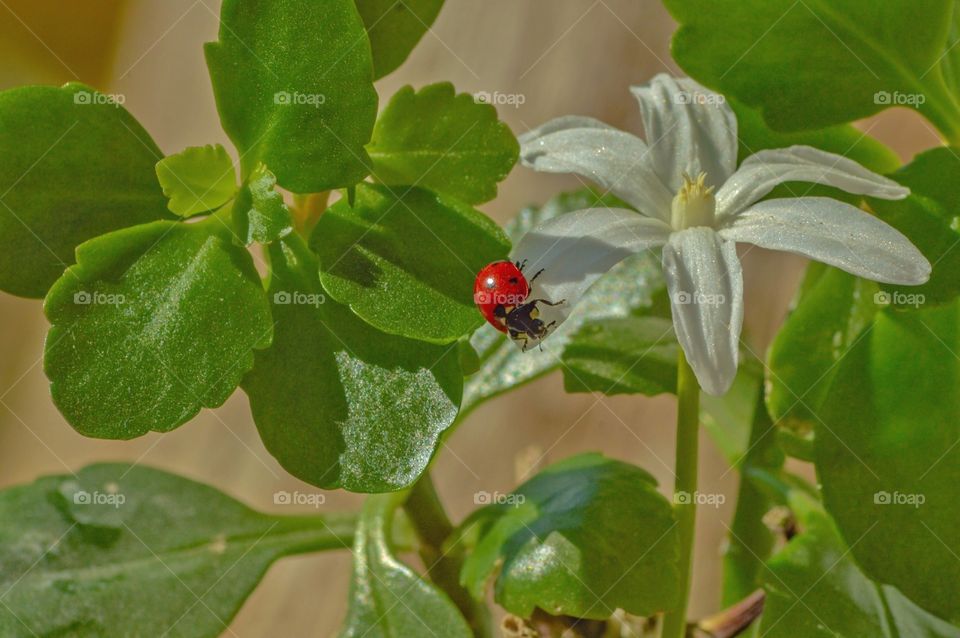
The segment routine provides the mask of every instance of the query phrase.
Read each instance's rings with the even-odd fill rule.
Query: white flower
[[[522,163],[538,171],[579,174],[599,184],[638,210],[594,208],[560,216],[529,232],[518,244],[512,258],[527,262],[525,272],[543,271],[533,283],[533,297],[563,304],[537,307],[548,334],[563,321],[589,286],[617,263],[633,253],[662,246],[662,264],[670,295],[675,333],[704,391],[716,395],[727,391],[736,373],[743,312],[743,285],[736,241],[799,254],[872,280],[897,284],[921,284],[929,279],[931,264],[900,232],[855,206],[824,197],[783,198],[759,202],[780,183],[801,181],[828,185],[856,194],[891,200],[905,198],[910,190],[843,157],[805,146],[759,151],[737,166],[737,118],[722,98],[689,79],[658,75],[647,86],[631,88],[640,104],[647,141],[590,118],[570,116],[556,119],[520,137]]]

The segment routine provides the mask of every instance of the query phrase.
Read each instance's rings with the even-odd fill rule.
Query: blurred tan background
[[[498,108],[517,134],[554,116],[574,113],[594,116],[621,127],[639,131],[639,115],[627,87],[662,71],[676,71],[668,52],[674,24],[658,0],[449,0],[437,21],[405,65],[378,84],[382,105],[399,86],[451,80],[459,91],[521,94],[524,104]],[[202,43],[217,38],[218,0],[0,0],[0,89],[23,83],[58,83],[78,79],[126,97],[126,105],[168,154],[190,145],[230,142],[220,130],[202,53]],[[171,434],[146,436],[131,442],[98,441],[78,436],[53,408],[40,357],[46,328],[40,302],[0,295],[0,486],[28,482],[41,475],[73,470],[95,461],[120,460],[141,462],[210,483],[257,509],[292,512],[272,503],[277,490],[314,491],[285,473],[263,448],[249,414],[245,397],[239,390],[220,410],[206,411]],[[648,399],[564,394],[558,373],[478,409],[439,454],[434,473],[441,495],[457,521],[473,508],[475,491],[510,490],[515,484],[518,454],[551,461],[593,449],[647,468],[668,492],[672,483],[674,405],[670,397]],[[350,556],[348,551],[281,560],[270,571],[225,636],[332,636],[345,614]],[[720,554],[738,482],[706,435],[702,437],[701,491],[726,494],[728,503],[718,510],[703,508],[699,516],[693,616],[710,614],[719,608]],[[748,343],[760,355],[781,320],[803,267],[800,259],[753,250],[745,258]],[[518,167],[502,186],[500,198],[482,208],[501,223],[528,203],[542,202],[558,190],[580,186],[572,177],[537,175]],[[936,141],[928,126],[906,111],[894,111],[860,124],[907,158]],[[323,509],[356,508],[362,497],[331,491]]]

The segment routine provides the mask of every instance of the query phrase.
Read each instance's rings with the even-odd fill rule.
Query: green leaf
[[[769,562],[763,583],[767,593],[760,630],[761,635],[771,638],[860,638],[864,637],[957,638],[960,634],[959,629],[923,611],[893,587],[883,586],[871,580],[859,569],[839,535],[832,520],[808,499],[795,497],[792,504],[801,517],[804,530]]]
[[[166,202],[154,172],[154,164],[164,155],[135,119],[113,98],[81,84],[69,84],[61,88],[34,86],[0,92],[0,273],[0,289],[21,296],[40,298],[74,260],[74,248],[88,239],[118,229],[171,216],[166,209]]]
[[[837,365],[871,324],[878,308],[875,297],[879,290],[877,284],[857,278],[842,271],[817,263],[811,263],[794,308],[775,338],[768,352],[767,373],[768,391],[767,406],[776,423],[801,438],[810,437],[818,420],[819,409],[838,370]]]
[[[165,196],[170,199],[168,207],[172,212],[181,217],[189,217],[216,209],[232,199],[236,189],[236,177],[232,161],[224,148],[218,144],[214,146],[190,147],[179,153],[162,159],[156,165],[155,170]]]
[[[358,10],[367,30],[373,54],[374,79],[378,79],[392,72],[405,61],[413,49],[434,22],[443,4],[443,0],[356,0]]]
[[[955,180],[960,178],[960,148],[952,147],[938,147],[919,154],[908,164],[890,175],[902,184],[911,188],[912,192],[933,200],[945,209],[954,220],[960,213],[960,191],[957,187]]]
[[[274,338],[270,348],[256,353],[255,367],[242,383],[264,445],[292,475],[324,488],[342,487],[351,491],[380,492],[395,490],[411,485],[425,469],[439,443],[439,436],[455,419],[462,392],[462,380],[456,347],[443,347],[378,332],[328,296],[318,281],[316,260],[296,234],[270,245],[271,273],[269,296],[273,302]]]
[[[268,166],[283,187],[298,193],[312,193],[355,184],[369,174],[369,160],[363,147],[368,142],[376,116],[377,96],[372,84],[372,61],[364,27],[353,0],[225,0],[222,5],[219,41],[206,44],[206,56],[223,128],[240,151],[245,178],[260,161]]]
[[[487,324],[473,334],[471,342],[480,355],[483,364],[480,371],[470,377],[465,384],[462,411],[467,412],[487,400],[547,374],[560,366],[560,357],[572,334],[588,321],[628,316],[637,309],[651,307],[654,302],[654,295],[664,287],[659,260],[649,253],[643,253],[627,259],[601,278],[583,297],[568,319],[538,348],[523,353],[501,333]],[[524,209],[505,229],[514,243],[529,229],[558,215],[594,206],[619,206],[612,196],[600,196],[587,188],[573,193],[561,194],[543,206]]]
[[[738,123],[739,161],[761,150],[785,148],[794,145],[806,145],[843,156],[857,162],[875,172],[883,174],[895,171],[901,164],[899,157],[892,149],[853,126],[847,124],[797,132],[774,131],[765,123],[759,110],[751,108],[733,98],[727,97],[728,102],[736,114]],[[810,184],[804,183],[801,190],[791,193],[780,187],[774,191],[782,196],[801,196],[809,190],[813,193],[816,188],[828,189],[827,187],[815,187],[813,191]],[[844,193],[836,189],[829,189],[832,194]]]
[[[768,355],[770,392],[767,399],[771,415],[790,432],[783,441],[791,446],[791,455],[803,454],[802,446],[809,444],[821,404],[837,371],[837,364],[871,323],[877,312],[889,305],[905,309],[931,306],[952,301],[960,291],[960,254],[954,249],[960,241],[956,219],[960,209],[960,192],[954,185],[960,181],[960,161],[951,148],[940,148],[921,154],[910,164],[893,173],[892,177],[911,188],[914,193],[904,201],[890,202],[871,199],[869,203],[880,218],[894,226],[914,242],[934,265],[931,281],[921,286],[881,286],[820,264],[811,265],[793,311],[774,340]]]
[[[896,306],[909,307],[946,303],[960,295],[960,251],[954,249],[960,244],[960,158],[960,148],[940,147],[920,154],[909,164],[890,176],[911,189],[912,194],[907,198],[899,201],[869,200],[870,205],[879,218],[901,231],[920,249],[934,267],[930,281],[920,286],[883,286],[888,301]]]
[[[956,489],[960,479],[960,387],[960,305],[959,300],[950,305],[916,311],[880,313],[872,327],[844,357],[820,412],[822,420],[817,422],[815,438],[816,465],[826,505],[867,576],[895,586],[915,602],[934,613],[955,622],[960,620],[960,593],[954,585],[960,581],[960,521],[956,506]]]
[[[426,86],[416,93],[411,85],[400,89],[393,97],[377,121],[370,144],[367,149],[374,163],[374,174],[379,181],[392,185],[414,184],[476,204],[493,199],[497,193],[497,183],[504,179],[518,159],[519,145],[507,125],[500,121],[493,106],[477,102],[471,94],[456,94],[452,84],[445,82]]]
[[[510,247],[508,239],[494,222],[469,206],[413,186],[394,190],[382,185],[360,184],[354,205],[342,200],[326,211],[315,228],[310,244],[319,256],[322,284],[333,298],[347,305],[365,321],[384,332],[440,344],[452,342],[474,329],[484,321],[473,302],[473,286],[476,273],[490,262],[506,258]]]
[[[700,400],[701,414],[701,424],[730,466],[744,470],[743,464],[750,461],[750,444],[752,424],[756,418],[757,396],[763,380],[763,370],[760,360],[741,352],[741,362],[732,386],[728,392],[720,396],[701,394]]]
[[[942,59],[940,61],[940,68],[943,74],[945,83],[954,96],[960,96],[960,45],[960,10],[955,3],[950,24],[949,32]]]
[[[483,527],[478,544],[465,563],[460,579],[478,599],[483,596],[487,580],[502,560],[495,588],[495,600],[509,611],[528,619],[537,607],[553,615],[606,619],[618,608],[640,616],[674,608],[679,600],[679,542],[673,510],[669,502],[656,491],[656,479],[640,468],[588,452],[552,465],[499,501],[478,512],[473,520]]]
[[[458,341],[458,355],[462,372],[466,376],[472,375],[480,369],[480,362],[479,355],[470,343],[468,339],[465,338]]]
[[[666,6],[681,25],[672,42],[673,57],[690,75],[705,84],[762,111],[763,118],[776,130],[805,130],[850,122],[896,105],[914,107],[951,135],[960,130],[958,107],[948,93],[937,65],[945,46],[954,0],[931,0],[921,3],[900,0],[878,3],[867,0],[851,0],[840,4],[826,0],[666,0]]]
[[[451,600],[435,586],[422,578],[394,555],[388,539],[393,517],[406,494],[402,493],[369,497],[365,503],[354,541],[354,571],[351,586],[349,611],[340,638],[388,638],[403,636],[433,635],[448,638],[472,638],[472,633],[467,623]]]
[[[280,239],[293,231],[293,220],[290,211],[284,202],[282,195],[274,190],[277,178],[262,164],[256,167],[238,194],[233,207],[233,221],[245,245],[256,242],[266,244]]]
[[[194,224],[161,221],[117,231],[82,244],[77,250],[77,262],[53,285],[45,301],[45,312],[52,325],[46,342],[45,367],[55,404],[75,429],[90,437],[130,439],[151,431],[166,432],[194,417],[202,407],[217,407],[227,399],[253,362],[253,350],[270,344],[272,329],[269,306],[249,253],[234,244],[224,223],[216,217]]]
[[[650,396],[662,393],[676,393],[678,347],[671,320],[658,317],[629,316],[595,321],[588,323],[572,336],[562,355],[564,385],[567,392],[600,392],[607,395],[626,394],[642,394]]]
[[[5,593],[0,612],[0,635],[11,637],[60,636],[175,636],[183,638],[213,638],[227,631],[231,620],[273,561],[283,556],[349,546],[354,520],[348,515],[280,517],[258,513],[213,488],[159,470],[123,464],[99,464],[85,468],[76,475],[47,476],[31,484],[0,490],[0,565],[0,587]]]
[[[738,433],[747,425],[747,435],[743,440],[732,459],[725,446],[718,445],[730,459],[729,464],[740,472],[740,481],[736,497],[735,513],[727,531],[727,542],[723,550],[723,574],[722,605],[731,606],[747,598],[760,586],[766,560],[773,550],[777,539],[766,518],[776,501],[763,484],[755,478],[757,473],[776,476],[781,475],[785,460],[784,453],[779,449],[775,426],[764,405],[764,388],[761,375],[744,375],[744,371],[754,367],[755,360],[751,360],[742,366],[731,390],[724,398],[725,402],[739,408],[739,414],[731,415],[732,409],[725,410],[719,414],[735,417],[729,419],[717,418],[721,425],[731,424],[719,431],[726,433]],[[719,438],[714,432],[720,428],[707,426],[708,420],[704,419],[704,425],[716,442]],[[709,397],[712,403],[721,397]],[[751,382],[742,383],[744,377]]]

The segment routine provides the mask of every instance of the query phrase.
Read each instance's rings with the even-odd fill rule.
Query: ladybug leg
[[[539,332],[539,336],[541,340],[545,338],[549,334],[550,330],[557,322],[555,320],[543,326]]]
[[[564,299],[558,302],[551,302],[547,300],[543,299],[536,299],[526,303],[541,303],[545,304],[549,306],[555,306],[565,304],[566,300]]]
[[[531,284],[543,273],[545,269],[541,269],[535,273],[532,278],[529,279],[529,284]]]
[[[508,332],[510,339],[518,343],[522,343],[521,351],[525,352],[528,346],[528,335],[525,333],[515,328],[509,328]]]
[[[522,334],[521,336],[522,340],[522,345],[521,351],[525,353],[529,346],[529,339],[527,335],[526,334]]]
[[[522,272],[526,265],[528,260],[526,259],[525,258],[522,262],[520,261],[515,262],[515,264],[520,271]]]

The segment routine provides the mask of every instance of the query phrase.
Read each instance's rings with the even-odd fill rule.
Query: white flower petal
[[[569,115],[559,117],[551,120],[519,136],[518,141],[523,145],[533,141],[538,138],[548,134],[564,130],[573,129],[593,128],[611,130],[619,130],[614,127],[599,120],[591,117],[585,116]]]
[[[853,194],[866,195],[883,199],[901,199],[910,194],[908,189],[887,178],[872,172],[861,165],[845,157],[807,146],[794,146],[787,148],[760,151],[745,159],[739,168],[719,190],[716,195],[718,217],[734,215],[766,196],[777,185],[787,182],[807,182],[832,186]]]
[[[669,219],[672,196],[653,171],[652,161],[646,144],[639,138],[590,118],[567,117],[554,120],[521,136],[520,160],[524,165],[542,172],[579,174],[597,183],[648,216]]]
[[[765,248],[796,253],[839,268],[858,276],[882,282],[909,285],[921,284],[929,279],[931,265],[915,246],[900,232],[872,215],[849,204],[828,198],[809,197],[768,200],[760,203],[728,220],[718,233],[727,240],[751,243]]]
[[[645,134],[657,173],[666,186],[676,193],[682,185],[684,172],[693,177],[704,171],[707,175],[707,184],[718,187],[735,171],[738,150],[736,117],[722,96],[709,90],[689,78],[674,78],[666,74],[658,74],[646,86],[631,87],[631,91],[640,102]]]
[[[550,327],[550,333],[566,319],[580,298],[595,281],[622,260],[638,252],[664,244],[669,239],[670,229],[667,224],[626,209],[594,208],[568,213],[552,219],[526,233],[512,252],[513,261],[525,262],[523,271],[531,282],[530,300],[542,299],[559,305],[538,304],[539,318],[546,324],[557,323]],[[540,340],[530,337],[526,347],[534,347]]]
[[[739,339],[742,327],[743,309],[743,290],[742,273],[734,242],[726,241],[710,228],[696,227],[673,234],[663,250],[663,267],[670,295],[674,327],[679,342],[703,390],[714,395],[724,394],[732,383],[737,371]]]

